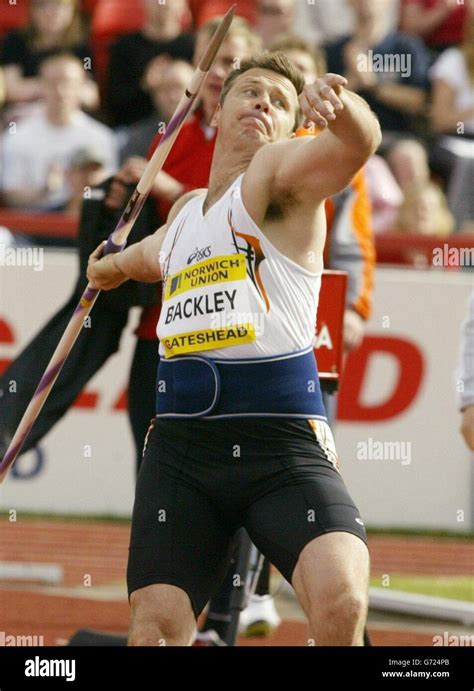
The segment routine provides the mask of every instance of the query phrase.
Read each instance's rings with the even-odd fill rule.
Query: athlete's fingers
[[[336,116],[334,111],[335,109],[331,102],[324,98],[313,89],[304,92],[300,102],[304,112],[305,104],[308,104],[308,107],[327,120],[335,120]],[[311,117],[311,113],[304,113]]]
[[[348,82],[346,78],[341,75],[334,73],[327,73],[324,75],[324,79],[328,84],[333,85],[346,86]]]
[[[344,107],[342,102],[339,98],[335,91],[330,85],[326,83],[321,86],[318,93],[322,96],[325,101],[329,101],[333,107],[337,111],[341,111]]]
[[[339,98],[335,90],[338,87],[328,84],[325,79],[319,79],[314,84],[306,86],[306,93],[311,103],[313,97],[321,100],[326,103],[329,103],[334,110],[343,110],[343,103]]]
[[[324,129],[328,124],[327,120],[319,110],[318,110],[309,102],[306,94],[303,94],[300,99],[300,103],[303,113],[307,119],[311,121],[320,128]]]
[[[104,239],[90,255],[89,257],[89,261],[94,260],[92,261],[97,261],[101,259],[103,254],[103,251],[107,243]]]

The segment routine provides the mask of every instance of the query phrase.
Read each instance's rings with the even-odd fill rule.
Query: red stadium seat
[[[0,37],[4,35],[11,30],[24,26],[28,20],[29,10],[29,0],[20,0],[15,4],[11,4],[6,1],[2,2],[2,6],[0,12]]]
[[[92,22],[92,30],[93,36],[110,38],[118,36],[125,33],[136,31],[141,27],[144,21],[144,12],[140,2],[130,2],[130,0],[97,0]]]
[[[257,0],[188,0],[188,5],[193,17],[194,26],[198,27],[210,19],[216,16],[225,14],[232,4],[236,4],[236,14],[246,19],[250,24],[255,25],[256,19]]]

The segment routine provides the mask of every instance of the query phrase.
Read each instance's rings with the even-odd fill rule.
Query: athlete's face
[[[299,106],[298,96],[294,85],[285,77],[270,70],[259,68],[252,68],[237,78],[227,94],[223,104],[219,106],[215,119],[215,123],[219,128],[221,137],[248,142],[254,142],[258,147],[268,143],[290,138],[293,134],[295,119]]]

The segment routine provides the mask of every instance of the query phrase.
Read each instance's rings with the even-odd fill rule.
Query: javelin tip
[[[229,9],[222,19],[220,24],[216,30],[208,47],[200,61],[199,65],[199,69],[205,72],[209,70],[216,55],[226,35],[234,17],[236,4],[233,4]]]

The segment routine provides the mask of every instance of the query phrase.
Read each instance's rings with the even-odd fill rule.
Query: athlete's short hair
[[[289,80],[294,86],[298,95],[298,97],[302,92],[306,83],[303,75],[299,69],[281,52],[264,51],[240,62],[240,66],[232,70],[224,82],[220,98],[220,104],[223,105],[226,97],[236,80],[246,72],[254,68],[265,69],[278,73]],[[293,133],[301,126],[303,118],[303,114],[300,106],[298,105],[293,128]]]

